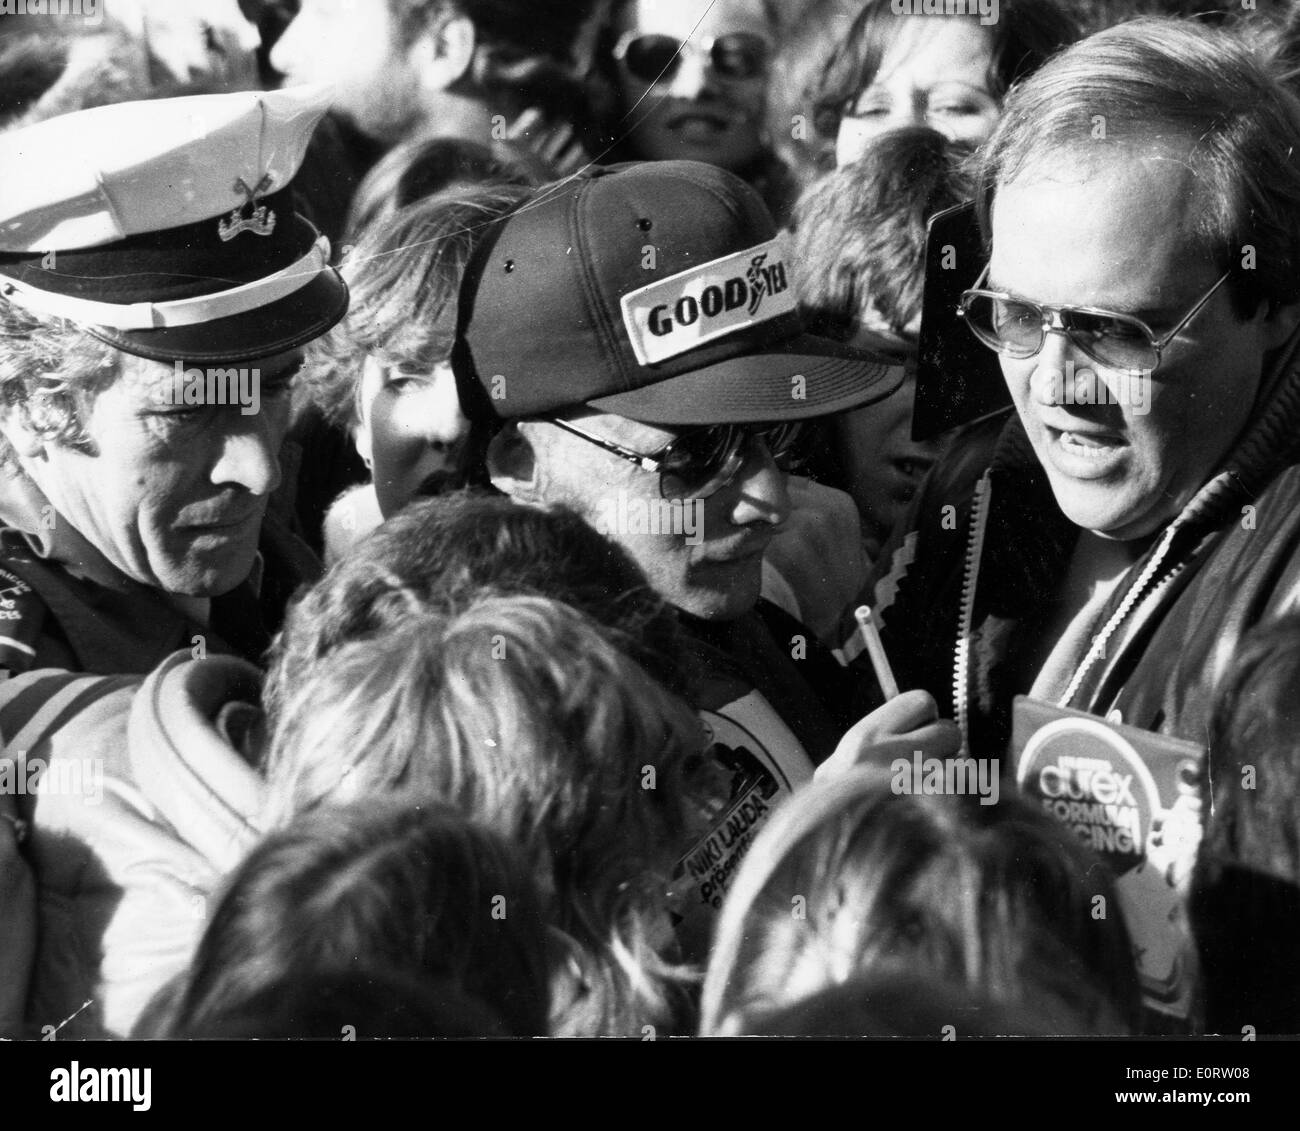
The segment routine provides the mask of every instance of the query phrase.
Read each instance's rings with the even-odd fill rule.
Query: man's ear
[[[377,359],[368,355],[363,364],[361,381],[357,397],[357,422],[354,432],[354,446],[368,469],[373,463],[373,440],[370,423],[371,407],[376,396],[383,387],[384,379],[383,368]]]
[[[0,430],[16,454],[22,459],[36,459],[44,457],[47,441],[33,430],[24,411],[19,406],[7,405],[0,409]]]
[[[440,28],[422,34],[410,48],[410,60],[420,78],[421,83],[430,89],[444,91],[456,84],[469,70],[477,44],[474,24],[467,16],[457,15],[446,21]]]
[[[490,480],[495,487],[518,502],[536,504],[542,501],[538,481],[538,465],[532,440],[526,436],[518,423],[512,421],[504,426],[488,443],[487,462]]]

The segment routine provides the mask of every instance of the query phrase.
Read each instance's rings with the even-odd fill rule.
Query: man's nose
[[[791,511],[787,474],[777,466],[770,451],[762,440],[755,437],[750,440],[744,463],[732,487],[735,493],[735,501],[730,518],[735,525],[762,523],[779,526],[787,520]]]
[[[240,486],[256,496],[268,495],[277,488],[281,480],[279,453],[285,430],[277,424],[274,411],[261,410],[246,416],[233,409],[231,422],[221,441],[221,453],[212,473],[212,481],[219,486],[230,484]]]
[[[710,86],[709,61],[705,53],[688,44],[683,47],[679,56],[679,65],[668,87],[668,94],[677,99],[690,100],[698,98]]]
[[[1054,326],[1046,332],[1042,348],[1033,360],[1034,368],[1031,379],[1031,388],[1035,399],[1043,405],[1050,406],[1073,401],[1073,396],[1067,396],[1066,387],[1080,367],[1087,364],[1086,358],[1077,348],[1064,330]]]

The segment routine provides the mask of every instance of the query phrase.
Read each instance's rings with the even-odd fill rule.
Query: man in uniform
[[[295,210],[288,190],[324,105],[315,91],[283,90],[121,104],[72,114],[0,136],[0,552],[0,955],[0,1032],[21,1023],[36,931],[30,859],[42,860],[44,890],[58,871],[47,848],[24,849],[39,792],[56,827],[58,780],[39,781],[50,756],[42,741],[67,723],[106,715],[122,681],[94,676],[143,676],[174,651],[260,658],[292,589],[316,570],[313,556],[266,509],[280,478],[278,451],[289,423],[288,391],[305,343],[330,328],[347,309],[347,289],[330,265],[328,244]],[[105,742],[86,771],[98,785],[77,799],[58,844],[76,844],[80,830],[93,826],[122,846],[149,822],[102,780],[134,782],[125,741]],[[90,850],[77,875],[114,871],[113,852],[87,833]],[[59,932],[42,916],[42,946],[58,948]]]

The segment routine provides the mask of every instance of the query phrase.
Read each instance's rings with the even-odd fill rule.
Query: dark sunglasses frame
[[[670,80],[680,67],[682,55],[687,51],[705,53],[713,70],[722,78],[737,81],[756,79],[766,74],[773,52],[773,44],[762,36],[751,32],[735,32],[706,37],[698,42],[698,46],[665,34],[627,31],[613,47],[613,57],[625,67],[632,76],[640,81],[652,84]],[[668,62],[655,72],[652,67],[644,71],[634,66],[631,61],[634,44],[644,40],[665,40],[665,52],[669,49],[667,45],[674,45]],[[756,61],[752,69],[746,68],[740,73],[728,63],[728,40],[744,41],[737,45],[742,51],[747,48],[752,49]]]
[[[659,474],[660,496],[667,500],[710,497],[731,483],[744,465],[748,447],[754,439],[761,440],[765,449],[779,469],[797,441],[802,425],[801,420],[761,424],[729,424],[693,429],[653,453],[641,453],[590,432],[563,418],[550,418],[551,423],[648,472]],[[716,454],[692,474],[689,460],[680,470],[665,466],[684,442],[697,438],[706,433],[721,433],[723,437],[710,449]],[[682,480],[683,491],[669,491],[665,483],[670,476]]]

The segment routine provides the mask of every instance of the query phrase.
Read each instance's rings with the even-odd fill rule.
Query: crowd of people
[[[1300,1032],[1300,152],[1300,3],[1122,0],[583,0],[116,0],[0,16],[0,1036],[178,1038],[1112,1035]]]

